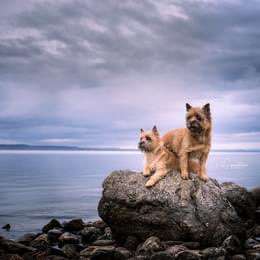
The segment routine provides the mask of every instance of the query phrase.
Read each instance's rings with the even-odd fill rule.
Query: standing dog
[[[179,164],[181,172],[181,177],[188,180],[189,176],[188,162],[193,161],[198,161],[199,167],[197,170],[198,175],[202,180],[207,181],[208,179],[206,168],[206,163],[210,149],[211,145],[211,132],[212,126],[210,108],[209,104],[204,105],[202,108],[198,107],[193,107],[186,103],[186,128],[173,130],[165,134],[162,138],[162,140],[166,148],[172,151],[176,152],[179,158]]]
[[[144,131],[142,128],[140,134],[139,149],[144,152],[145,156],[144,166],[143,173],[144,176],[148,176],[152,175],[147,182],[145,186],[148,187],[154,186],[157,182],[169,173],[170,171],[179,169],[178,158],[175,153],[166,148],[162,142],[158,131],[155,125],[151,131]],[[191,161],[189,163],[189,170],[196,172],[198,171],[198,164]]]

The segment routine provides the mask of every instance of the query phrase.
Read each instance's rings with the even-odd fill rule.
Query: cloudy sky
[[[218,0],[181,0],[177,1],[159,0],[106,0],[102,1],[90,0],[26,0],[2,0],[0,13],[0,143],[22,143],[48,145],[74,145],[86,147],[135,147],[140,127],[148,129],[157,124],[161,132],[184,126],[185,102],[199,106],[210,101],[214,122],[213,148],[260,148],[260,1]]]

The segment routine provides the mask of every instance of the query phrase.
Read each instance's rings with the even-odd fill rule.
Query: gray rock
[[[31,246],[37,249],[38,250],[43,251],[47,250],[47,249],[50,245],[48,239],[47,234],[43,234],[39,236],[35,238],[35,239],[31,241],[30,246]]]
[[[0,260],[24,260],[24,258],[23,258],[17,254],[6,254],[2,256],[0,254]]]
[[[254,230],[254,236],[259,237],[260,237],[260,225],[257,225]]]
[[[82,219],[73,219],[68,222],[65,222],[64,225],[64,230],[67,231],[71,232],[78,231],[82,230],[83,229],[85,225]]]
[[[48,240],[50,243],[54,243],[58,242],[58,239],[62,234],[63,233],[62,230],[58,229],[52,229],[48,231],[47,236]]]
[[[172,260],[173,258],[169,252],[165,251],[159,251],[161,252],[157,252],[152,255],[151,260]]]
[[[230,236],[224,240],[223,244],[222,245],[226,250],[228,254],[233,254],[238,253],[241,249],[241,244],[239,240],[236,236],[230,235],[232,236]]]
[[[71,244],[65,244],[62,248],[62,252],[63,252],[65,256],[71,259],[79,259],[79,252],[77,252],[77,247],[75,245]]]
[[[231,260],[246,260],[246,259],[245,255],[241,254],[235,254],[237,255],[233,255],[231,258]]]
[[[25,234],[17,239],[16,242],[29,246],[32,240],[36,238],[37,234],[33,233],[28,233],[26,234]]]
[[[186,251],[189,249],[182,245],[175,245],[173,246],[172,246],[166,249],[168,250],[165,250],[173,256],[171,257],[175,257],[180,253],[184,251]]]
[[[225,256],[227,253],[225,248],[221,247],[210,247],[200,251],[201,254],[204,259],[209,259],[215,257]]]
[[[246,240],[244,246],[246,249],[251,249],[255,246],[259,244],[259,242],[257,240],[250,238]]]
[[[9,239],[5,240],[1,240],[0,243],[0,248],[4,250],[4,252],[11,254],[17,254],[21,255],[28,252],[34,252],[36,251],[35,248],[23,245],[23,244],[16,242],[12,240],[8,240]]]
[[[62,226],[58,220],[54,219],[53,218],[50,222],[45,225],[42,229],[43,232],[46,233],[50,230],[56,228],[61,228]]]
[[[117,247],[116,249],[115,247],[114,255],[114,259],[117,260],[122,260],[129,259],[132,255],[130,251],[123,247]]]
[[[192,179],[183,181],[178,173],[169,174],[152,188],[148,189],[145,186],[146,178],[139,173],[128,171],[116,171],[109,175],[103,183],[103,195],[99,203],[98,210],[100,216],[112,229],[113,235],[116,240],[122,240],[131,235],[143,240],[151,236],[156,236],[164,240],[174,240],[197,241],[204,245],[221,245],[224,239],[230,235],[234,234],[239,236],[243,236],[245,232],[242,221],[238,216],[234,208],[225,196],[220,186],[216,181],[211,179],[206,183],[202,181],[196,176],[192,174]]]
[[[254,199],[257,206],[260,206],[260,187],[257,187],[253,189],[252,188],[251,193]]]
[[[105,246],[112,245],[116,242],[113,240],[97,240],[93,242],[92,245],[97,246]]]
[[[260,260],[260,252],[257,250],[249,250],[247,251],[246,252],[246,259],[249,260]]]
[[[58,240],[59,240],[59,247],[63,247],[66,244],[77,244],[81,241],[80,240],[78,236],[68,232],[66,232],[64,233],[60,236]]]
[[[231,203],[236,210],[240,218],[241,218],[245,221],[251,220],[253,221],[249,222],[249,227],[253,226],[255,218],[256,203],[251,193],[249,192],[244,188],[240,186],[230,182],[226,182],[220,185],[224,193],[227,198]]]
[[[80,231],[80,235],[82,236],[82,241],[84,244],[88,244],[93,242],[98,239],[98,237],[102,234],[100,230],[101,229],[99,229],[95,227],[85,227],[84,229]]]
[[[154,236],[153,236],[151,237],[150,237],[142,244],[138,247],[137,251],[137,255],[152,255],[154,252],[161,251],[165,248],[164,247],[159,238]]]
[[[128,249],[129,250],[134,251],[137,247],[140,241],[134,236],[128,236],[125,241],[124,243],[124,247]]]
[[[187,251],[183,251],[177,254],[175,258],[178,260],[200,260],[201,258],[201,256],[198,251],[192,250],[185,250]]]

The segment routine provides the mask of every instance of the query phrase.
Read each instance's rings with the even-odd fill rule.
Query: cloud
[[[25,4],[20,1],[13,1],[3,4],[3,8],[0,12],[4,19],[0,26],[0,130],[6,129],[0,133],[0,137],[17,142],[27,142],[34,143],[59,141],[70,144],[116,146],[134,146],[140,127],[148,128],[157,123],[162,133],[171,128],[184,126],[184,105],[187,101],[196,105],[201,105],[207,102],[211,102],[214,118],[214,134],[220,135],[255,132],[260,131],[259,116],[259,76],[260,66],[259,62],[258,29],[260,24],[259,7],[255,1],[198,1],[193,0],[177,1],[120,1],[109,0],[104,3],[97,1],[60,1],[30,0]],[[227,138],[218,138],[218,144],[227,143]],[[234,137],[233,142],[239,143],[238,139]],[[19,133],[14,129],[18,127]]]

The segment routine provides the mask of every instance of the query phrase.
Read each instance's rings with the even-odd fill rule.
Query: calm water
[[[116,169],[127,169],[140,170],[142,166],[142,155],[137,152],[35,152],[1,152],[0,154],[0,227],[7,223],[12,224],[12,230],[9,232],[0,229],[0,233],[11,238],[15,238],[26,232],[38,232],[42,226],[48,222],[51,218],[57,218],[62,221],[77,217],[86,220],[92,220],[98,217],[96,208],[102,192],[101,186],[104,179],[110,172]],[[208,164],[208,170],[210,177],[216,178],[219,182],[229,181],[233,181],[250,189],[260,185],[260,153],[228,153],[217,152],[211,153]]]

